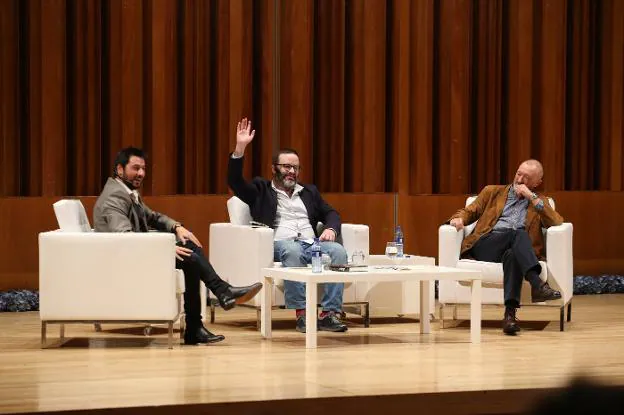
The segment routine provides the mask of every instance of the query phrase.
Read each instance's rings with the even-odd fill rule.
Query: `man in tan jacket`
[[[542,183],[543,167],[539,161],[532,159],[524,161],[519,167],[511,185],[491,185],[484,188],[475,201],[465,208],[457,211],[448,222],[458,230],[479,220],[472,234],[463,240],[461,251],[462,257],[470,257],[482,261],[503,263],[504,276],[504,298],[506,306],[503,323],[504,334],[514,335],[520,330],[516,317],[516,310],[520,305],[520,296],[523,277],[531,284],[532,302],[540,302],[562,298],[560,294],[540,279],[541,267],[538,260],[544,258],[544,243],[542,229],[562,224],[564,219],[550,206],[545,197],[533,192]]]

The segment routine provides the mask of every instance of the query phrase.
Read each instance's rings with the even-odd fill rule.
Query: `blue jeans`
[[[311,245],[302,241],[286,240],[274,241],[274,261],[280,261],[284,267],[298,267],[305,266],[311,262]],[[342,311],[342,304],[344,287],[344,283],[328,283],[323,284],[324,292],[321,302],[323,311],[333,311],[338,312]],[[306,297],[305,290],[305,283],[284,280],[284,290],[286,307],[290,309],[305,309],[305,301]],[[322,253],[330,256],[332,265],[347,264],[347,253],[343,246],[335,242],[320,242]]]

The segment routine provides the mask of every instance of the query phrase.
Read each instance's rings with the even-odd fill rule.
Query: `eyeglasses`
[[[284,170],[289,171],[292,169],[295,173],[299,172],[301,170],[301,166],[289,164],[279,164],[279,163],[275,165],[283,168]]]

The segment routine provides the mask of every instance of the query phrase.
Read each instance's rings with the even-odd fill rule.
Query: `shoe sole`
[[[184,344],[185,345],[204,345],[221,342],[221,341],[225,340],[224,336],[223,338],[221,338],[210,340],[204,343],[205,342],[189,342],[187,343],[185,339]]]
[[[242,296],[237,298],[236,297],[235,303],[238,304],[242,304],[247,302],[253,298],[259,293],[262,288],[262,285],[259,285]]]
[[[561,299],[561,295],[557,296],[555,296],[547,298],[541,298],[533,299],[532,297],[532,303],[537,303],[541,302],[552,301]]]
[[[334,329],[320,328],[319,326],[318,330],[320,331],[335,332],[344,332],[348,331],[348,329],[347,327],[339,329]]]

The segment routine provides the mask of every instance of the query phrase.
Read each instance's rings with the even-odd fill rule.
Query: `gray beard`
[[[296,180],[286,182],[285,177],[285,175],[278,171],[277,170],[274,176],[274,180],[276,184],[286,189],[290,190],[294,188],[296,186],[297,182]]]

